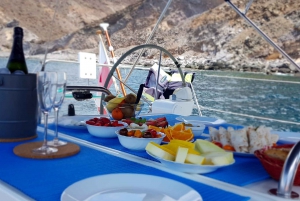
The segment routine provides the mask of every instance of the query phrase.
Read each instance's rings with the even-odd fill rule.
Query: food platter
[[[195,164],[179,163],[172,161],[163,159],[156,156],[155,156],[147,151],[146,151],[148,155],[149,155],[157,160],[161,162],[162,165],[166,167],[176,171],[188,173],[192,173],[203,174],[212,172],[217,170],[217,169],[229,166],[235,163],[235,161],[234,160],[231,164],[225,165],[199,165]]]
[[[98,200],[113,201],[126,201],[130,200],[135,201],[152,200],[163,201],[188,200],[201,201],[203,200],[200,194],[192,188],[182,183],[169,179],[152,175],[140,174],[109,174],[105,175],[100,175],[81,180],[71,185],[64,190],[61,196],[61,201],[75,201],[79,200],[94,201]]]
[[[205,124],[206,126],[219,125],[226,123],[225,120],[212,117],[196,116],[179,116],[175,118],[175,119],[182,122],[185,120],[192,124]]]
[[[58,126],[60,127],[72,129],[84,130],[88,130],[87,129],[85,122],[87,120],[96,117],[98,118],[102,116],[90,115],[79,115],[77,116],[63,116],[59,117],[58,122]],[[109,117],[104,115],[103,117]]]
[[[229,151],[232,152],[234,156],[245,157],[255,157],[254,153],[246,153],[233,151]],[[211,141],[211,139],[209,138],[207,138],[204,140]]]

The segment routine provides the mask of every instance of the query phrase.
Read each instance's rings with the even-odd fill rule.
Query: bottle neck
[[[23,49],[23,36],[21,35],[15,35],[14,38],[14,40],[13,44],[11,57],[14,57],[9,59],[20,60],[25,60]]]

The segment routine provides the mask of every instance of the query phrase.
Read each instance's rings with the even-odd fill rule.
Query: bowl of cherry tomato
[[[115,120],[111,120],[105,117],[96,118],[96,117],[86,121],[86,126],[90,134],[96,137],[105,138],[116,138],[117,136],[116,131],[126,127],[128,126],[128,124],[124,122]]]
[[[163,139],[166,135],[164,133],[158,132],[152,129],[141,130],[137,129],[130,129],[124,128],[117,131],[116,131],[120,144],[124,147],[131,150],[141,151],[145,151],[145,149],[148,143],[152,141],[158,143],[156,144],[161,144],[161,143]]]

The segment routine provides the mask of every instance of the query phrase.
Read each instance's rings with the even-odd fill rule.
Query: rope
[[[300,82],[290,81],[274,80],[261,79],[253,78],[249,78],[237,77],[227,76],[211,75],[205,75],[203,76],[212,77],[217,77],[226,78],[241,79],[255,80],[260,81],[274,82],[285,83],[296,84],[300,84]]]
[[[265,120],[274,121],[278,122],[291,124],[300,125],[300,123],[296,122],[287,121],[283,120],[281,120],[270,118],[263,117],[251,115],[243,114],[232,112],[225,111],[216,109],[214,109],[206,107],[200,106],[202,110],[204,109],[212,111],[214,111],[222,113],[233,114],[235,115],[247,117],[260,119]]]

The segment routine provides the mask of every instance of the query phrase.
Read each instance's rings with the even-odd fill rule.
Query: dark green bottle
[[[9,69],[12,74],[28,74],[28,70],[27,67],[23,50],[23,29],[20,27],[15,27],[14,30],[14,38],[12,50],[7,64],[7,68]]]

